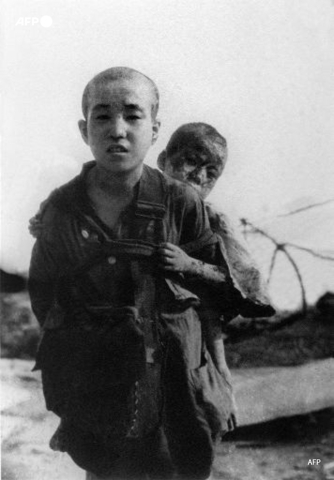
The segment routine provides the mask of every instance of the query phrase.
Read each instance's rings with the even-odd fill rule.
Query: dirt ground
[[[302,480],[331,479],[324,473],[323,466],[334,460],[334,410],[328,409],[309,415],[284,419],[248,427],[240,428],[225,438],[218,447],[214,471],[214,479],[239,480]],[[39,375],[31,372],[32,361],[2,359],[1,364],[2,390],[2,480],[84,480],[85,476],[83,471],[74,465],[67,455],[51,451],[48,446],[48,441],[58,423],[57,417],[45,411]],[[320,459],[318,466],[309,464],[309,459]]]
[[[215,471],[215,478],[234,480],[310,480],[331,478],[325,475],[323,467],[334,459],[334,411],[329,409],[307,415],[282,419],[237,430],[218,447],[218,453]],[[308,465],[309,459],[320,459],[319,466]]]

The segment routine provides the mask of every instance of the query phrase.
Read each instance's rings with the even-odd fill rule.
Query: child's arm
[[[28,228],[29,232],[34,238],[38,238],[42,232],[42,226],[41,217],[40,213],[37,213],[35,216],[29,219],[29,223]]]
[[[247,245],[245,241],[233,226],[230,220],[225,214],[216,212],[207,204],[207,211],[209,216],[211,229],[222,239],[221,246],[223,256],[227,263],[229,271],[236,289],[241,295],[238,302],[239,314],[245,317],[265,317],[272,316],[275,312],[268,297],[266,285],[263,279],[260,269],[250,254]]]
[[[48,199],[46,199],[46,200],[42,202],[37,213],[31,218],[29,219],[29,223],[28,228],[29,232],[34,238],[38,238],[41,234],[43,230],[43,225],[42,218],[45,207],[46,208]]]
[[[203,280],[207,282],[216,284],[224,282],[227,280],[226,270],[222,267],[206,263],[202,261],[193,258],[188,255],[179,247],[170,243],[163,243],[160,247],[159,252],[161,259],[161,267],[167,271],[183,273],[190,276]]]

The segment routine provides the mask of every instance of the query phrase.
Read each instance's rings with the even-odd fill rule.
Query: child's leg
[[[216,367],[220,374],[225,378],[228,383],[232,386],[232,381],[231,374],[226,362],[224,340],[224,334],[222,331],[222,317],[217,318],[218,315],[212,314],[205,317],[204,322],[202,318],[203,330],[204,336],[207,348]],[[231,414],[228,420],[228,430],[233,431],[237,424],[236,418],[237,414],[237,409],[232,389],[231,397],[232,405]]]
[[[203,328],[204,336],[207,348],[216,367],[220,373],[228,376],[228,381],[230,376],[225,357],[224,336],[222,332],[221,323],[221,318],[214,315],[207,315],[205,319],[202,319]]]
[[[171,457],[177,471],[176,480],[206,480],[210,475],[214,457],[214,443],[210,426],[204,406],[198,401],[197,394],[202,388],[198,372],[201,368],[191,370],[171,361],[167,363],[164,378],[164,422],[165,432]]]

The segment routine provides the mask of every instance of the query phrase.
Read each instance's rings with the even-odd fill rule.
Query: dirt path
[[[317,480],[326,478],[322,472],[322,466],[326,463],[334,460],[334,420],[328,409],[317,414],[283,420],[240,429],[218,446],[215,467],[214,478],[230,480]],[[58,423],[57,417],[45,411],[39,375],[31,372],[32,362],[20,360],[1,360],[2,393],[2,480],[85,480],[84,471],[76,467],[66,454],[56,453],[49,449],[48,442]],[[321,461],[319,466],[308,465],[308,460],[318,457]]]
[[[40,375],[31,372],[33,362],[21,360],[8,360],[2,359],[1,364],[2,394],[1,408],[2,412],[2,480],[84,480],[85,476],[83,471],[76,467],[66,454],[56,453],[49,449],[48,440],[54,431],[58,423],[57,417],[46,411],[41,389]]]

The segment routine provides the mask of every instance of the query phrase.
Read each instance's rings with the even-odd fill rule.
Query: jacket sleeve
[[[59,267],[61,262],[60,257],[60,249],[59,236],[52,220],[52,212],[47,210],[40,218],[40,226],[35,244],[33,248],[29,271],[28,287],[31,301],[32,309],[37,318],[38,322],[43,326],[54,301],[54,293],[59,273]]]
[[[215,212],[209,207],[207,207],[210,220],[210,224],[212,228],[218,236],[221,253],[227,264],[233,285],[239,296],[239,311],[238,313],[246,317],[262,317],[274,315],[275,311],[270,305],[265,282],[258,266],[250,254],[245,241],[236,230],[226,215]]]
[[[190,239],[188,233],[187,243],[180,246],[192,256],[207,263],[219,266],[227,273],[227,279],[220,284],[208,286],[198,279],[191,282],[191,289],[200,297],[202,308],[219,310],[227,321],[240,314],[245,317],[264,317],[273,315],[275,311],[270,305],[261,273],[249,253],[246,245],[242,238],[236,232],[226,215],[216,213],[208,206],[204,207],[202,203],[195,202],[197,211],[197,217],[185,217],[185,225],[189,219],[190,224],[195,225],[196,229],[186,228],[187,232],[191,231],[194,237]],[[207,217],[203,212],[203,207]]]
[[[182,249],[191,256],[206,263],[214,265],[226,266],[222,257],[220,250],[219,238],[216,233],[212,230],[206,208],[203,202],[199,196],[190,186],[186,188],[184,198],[186,199],[185,206],[182,217],[182,222],[180,239],[179,244]]]
[[[200,298],[201,305],[201,309],[213,309],[226,312],[227,309],[230,310],[231,300],[230,289],[234,290],[233,285],[228,273],[228,269],[220,250],[219,240],[217,236],[211,229],[205,205],[197,193],[191,187],[187,187],[184,191],[183,200],[185,204],[183,210],[179,207],[177,212],[182,212],[182,219],[180,241],[179,246],[192,257],[197,259],[205,263],[218,266],[223,267],[227,274],[227,280],[216,285],[210,284],[196,277],[185,279],[187,287],[192,292]],[[221,309],[222,299],[224,304]]]

